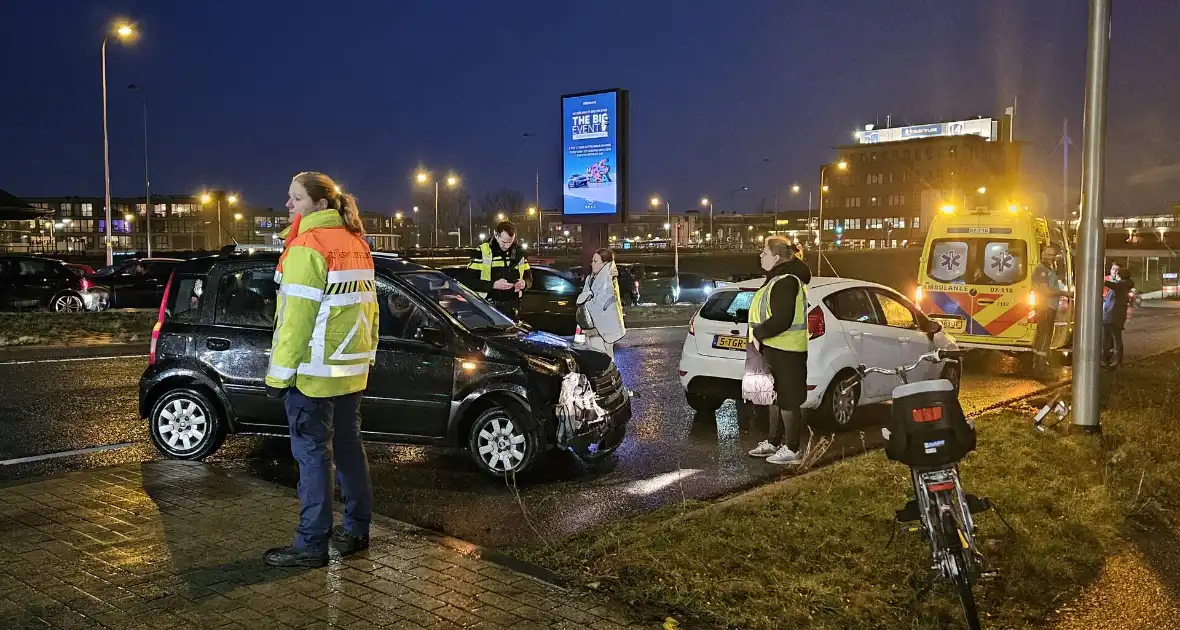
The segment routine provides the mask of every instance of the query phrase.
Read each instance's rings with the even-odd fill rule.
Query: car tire
[[[226,425],[218,409],[206,394],[194,389],[184,388],[170,391],[159,398],[152,407],[148,420],[150,437],[153,444],[160,452],[169,458],[187,460],[200,460],[215,452],[220,446],[226,434]]]
[[[671,306],[675,304],[676,300],[673,291],[669,290],[661,296],[660,303],[665,306]]]
[[[861,391],[860,377],[853,371],[845,370],[836,374],[826,391],[821,402],[820,409],[823,420],[835,430],[847,429],[853,425]]]
[[[537,431],[528,423],[514,416],[507,408],[498,405],[482,412],[472,424],[468,434],[468,448],[470,456],[478,468],[486,474],[498,477],[508,474],[518,474],[528,469],[535,460],[541,447],[541,441]]]
[[[699,413],[713,413],[717,411],[723,403],[724,399],[710,397],[703,395],[686,392],[685,397],[688,404],[693,410]]]
[[[68,292],[57,295],[50,301],[50,309],[55,312],[82,312],[86,310],[85,303],[81,296],[72,292]]]

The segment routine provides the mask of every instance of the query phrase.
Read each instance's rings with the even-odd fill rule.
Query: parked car
[[[65,263],[66,265],[71,271],[80,276],[85,277],[95,274],[95,269],[89,265],[78,263]]]
[[[0,257],[0,310],[28,310],[47,309],[58,312],[74,312],[99,309],[106,306],[106,293],[92,286],[91,281],[76,274],[62,261],[32,256],[12,255]]]
[[[576,299],[581,290],[581,284],[575,275],[551,267],[530,265],[533,275],[533,285],[523,293],[519,320],[538,330],[562,336],[571,336],[575,334],[577,325],[576,316]],[[442,272],[468,286],[473,286],[478,277],[478,271],[470,269],[465,265],[447,265],[439,268]]]
[[[589,177],[583,174],[572,174],[567,181],[567,187],[571,189],[588,187],[589,183]]]
[[[640,283],[636,276],[637,273],[641,273],[642,265],[634,264],[616,264],[619,274],[617,278],[621,300],[625,306],[637,306],[640,302]],[[579,288],[584,285],[584,272],[581,266],[570,267],[568,273],[575,278]]]
[[[543,332],[522,329],[458,282],[437,270],[375,254],[380,341],[362,404],[364,437],[369,440],[466,448],[477,468],[494,475],[522,472],[536,462],[540,453],[556,446],[556,408],[564,376],[575,371],[586,375],[607,417],[604,422],[588,424],[563,444],[591,463],[612,453],[623,440],[631,414],[630,398],[609,356]],[[278,256],[268,252],[201,258],[178,265],[168,283],[152,338],[148,366],[140,381],[139,412],[148,421],[150,438],[158,450],[172,458],[201,459],[216,451],[228,433],[289,434],[282,402],[265,396],[264,378],[268,365],[277,287],[273,279]]]
[[[89,277],[92,283],[104,289],[109,295],[109,308],[151,308],[159,306],[165,287],[173,269],[183,259],[167,258],[135,258],[122,261],[100,269]]]
[[[680,272],[678,283],[678,290],[677,302],[684,302],[694,304],[702,304],[707,301],[714,291],[727,283],[709,278],[700,274]]]
[[[888,401],[897,382],[889,377],[869,374],[862,383],[855,369],[859,364],[884,368],[910,363],[932,348],[959,349],[953,337],[941,331],[941,326],[925,317],[905,296],[885,286],[858,280],[816,277],[808,284],[808,397],[802,408],[818,411],[839,428],[849,425],[858,406]],[[740,400],[748,331],[748,310],[754,293],[764,282],[758,278],[718,289],[691,319],[678,371],[689,405],[698,412],[713,412],[727,399]],[[945,378],[958,385],[960,374],[958,363],[941,365],[925,364],[909,374],[912,381]]]

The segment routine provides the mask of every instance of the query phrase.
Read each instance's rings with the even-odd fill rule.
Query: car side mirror
[[[422,326],[417,329],[414,335],[414,339],[432,345],[441,347],[446,345],[446,338],[442,330],[434,327]]]
[[[934,335],[942,331],[943,328],[941,324],[935,321],[923,316],[919,324],[922,331],[926,333],[932,339]]]

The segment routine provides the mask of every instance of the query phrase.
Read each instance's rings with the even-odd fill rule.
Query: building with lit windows
[[[828,189],[823,195],[823,240],[826,247],[875,248],[903,247],[921,242],[933,213],[944,203],[972,205],[1008,204],[1010,196],[1019,195],[1021,143],[1006,140],[1007,124],[1001,120],[982,119],[946,122],[878,130],[870,126],[857,134],[858,143],[837,147],[839,161],[823,167],[821,178]],[[1027,199],[1021,199],[1021,205],[1031,206]]]

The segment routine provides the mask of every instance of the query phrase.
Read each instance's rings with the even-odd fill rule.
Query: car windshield
[[[422,271],[402,275],[414,288],[448,312],[467,329],[508,328],[515,325],[512,319],[504,315],[459,282],[441,272],[433,271]]]

